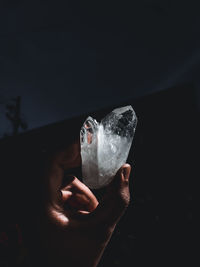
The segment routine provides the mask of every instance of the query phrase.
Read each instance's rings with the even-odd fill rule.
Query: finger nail
[[[130,174],[129,169],[128,167],[124,167],[122,170],[122,174],[125,181],[126,179],[128,182],[129,178],[129,172]]]

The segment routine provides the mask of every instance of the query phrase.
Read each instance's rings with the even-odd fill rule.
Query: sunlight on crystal
[[[110,113],[98,123],[96,120],[89,116],[84,123],[81,129],[80,135],[81,147],[82,167],[83,181],[89,188],[93,189],[97,189],[103,187],[107,185],[111,182],[119,168],[126,162],[132,142],[137,123],[137,118],[135,112],[131,106],[125,106],[127,107],[118,108],[114,110]]]

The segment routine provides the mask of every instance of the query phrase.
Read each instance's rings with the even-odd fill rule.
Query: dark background
[[[199,76],[200,44],[200,33],[199,0],[161,0],[119,1],[94,1],[50,0],[46,1],[36,0],[1,0],[0,5],[0,136],[11,133],[10,123],[5,116],[5,107],[12,97],[22,96],[21,110],[23,118],[28,122],[28,129],[36,128],[99,109],[119,104],[130,99],[168,88],[187,81],[192,81],[199,92],[200,84]],[[197,99],[199,99],[199,95],[197,91]]]
[[[139,99],[121,103],[121,105],[132,104],[138,116],[138,123],[134,140],[129,156],[128,161],[132,166],[132,172],[130,180],[131,200],[130,206],[118,225],[101,261],[100,266],[158,266],[187,263],[188,266],[192,266],[193,239],[192,234],[192,185],[197,175],[197,160],[196,156],[199,118],[195,97],[195,92],[192,84],[186,84],[144,97]],[[3,138],[0,144],[1,150],[1,171],[3,175],[1,181],[1,210],[5,217],[1,222],[2,226],[14,221],[19,222],[27,231],[29,239],[35,240],[34,231],[34,219],[40,212],[38,208],[42,199],[42,190],[41,173],[43,160],[51,151],[72,141],[79,133],[80,127],[87,115],[57,123],[13,137]],[[89,114],[99,119],[115,107],[113,107]]]
[[[93,115],[100,119],[105,113],[110,112],[113,108],[127,104],[132,104],[139,119],[132,150],[128,161],[132,164],[131,188],[132,198],[131,204],[116,230],[99,266],[140,266],[188,263],[192,267],[192,198],[191,187],[197,171],[197,161],[196,156],[199,116],[199,60],[200,56],[199,21],[199,1],[158,0],[124,1],[22,1],[0,1],[0,130],[1,192],[2,230],[13,220],[20,221],[26,228],[27,218],[31,218],[28,207],[35,208],[40,202],[40,189],[37,185],[40,181],[37,171],[42,169],[42,163],[46,155],[52,150],[73,139],[87,115]],[[18,135],[13,133],[12,124],[6,115],[9,105],[17,95],[21,97],[20,113],[18,119],[27,123],[26,133],[22,134],[25,129],[18,127]],[[38,192],[37,198],[30,198],[27,194]],[[7,250],[2,253],[2,257],[11,257]]]

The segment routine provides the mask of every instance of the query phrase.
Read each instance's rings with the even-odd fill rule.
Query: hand
[[[80,149],[80,144],[76,143],[69,146],[68,148],[58,152],[50,159],[46,176],[47,193],[46,200],[46,214],[42,230],[42,242],[44,251],[48,262],[48,266],[60,266],[60,265],[77,267],[78,266],[93,267],[97,265],[118,221],[124,212],[129,203],[130,198],[129,189],[129,177],[131,168],[129,164],[125,164],[120,168],[111,184],[107,186],[105,194],[103,198],[99,203],[97,199],[90,189],[80,181],[77,177],[73,176],[64,177],[65,171],[81,166]]]

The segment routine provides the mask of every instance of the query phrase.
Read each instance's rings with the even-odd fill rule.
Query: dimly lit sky
[[[198,1],[158,0],[123,1],[31,1],[1,1],[0,6],[0,136],[4,133],[10,131],[10,126],[5,117],[5,104],[13,97],[20,95],[22,99],[22,114],[27,121],[30,129],[58,121],[100,108],[125,101],[131,98],[168,88],[178,83],[189,80],[194,81],[198,89],[200,82],[199,76],[200,64],[200,22]]]

